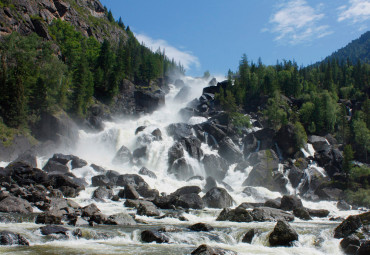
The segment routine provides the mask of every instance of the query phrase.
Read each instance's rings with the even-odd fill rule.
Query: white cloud
[[[338,21],[341,22],[345,20],[350,20],[354,23],[360,23],[366,21],[370,19],[370,0],[350,0],[348,6],[345,5],[340,7],[338,10],[340,11],[338,18]]]
[[[325,15],[318,10],[323,9],[323,4],[319,4],[316,9],[308,5],[305,0],[289,0],[291,1],[286,1],[278,6],[277,12],[272,15],[269,22],[273,26],[269,31],[278,35],[275,37],[275,41],[286,42],[293,45],[304,42],[310,41],[316,38],[321,38],[332,33],[327,25],[319,25],[318,22],[323,19]]]
[[[183,65],[186,70],[188,70],[193,66],[194,66],[199,69],[200,67],[200,63],[198,57],[194,56],[191,52],[187,51],[182,51],[175,47],[170,45],[167,41],[160,39],[154,39],[146,35],[142,34],[135,34],[136,37],[138,41],[154,51],[155,51],[159,48],[161,48],[161,50],[165,49],[165,53],[166,55],[169,59],[173,59],[177,62],[179,62]]]

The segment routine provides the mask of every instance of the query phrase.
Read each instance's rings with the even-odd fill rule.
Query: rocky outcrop
[[[104,8],[98,0],[77,1],[71,5],[69,1],[63,0],[43,0],[39,1],[33,0],[14,0],[9,4],[5,1],[4,6],[0,11],[0,36],[7,35],[14,31],[26,36],[34,32],[46,39],[50,39],[48,27],[55,19],[61,19],[70,23],[85,36],[92,36],[101,42],[107,38],[117,43],[120,38],[128,38],[127,33],[122,29],[110,23],[107,18]]]
[[[165,104],[165,94],[161,91],[159,90],[154,92],[146,91],[136,91],[134,92],[134,96],[136,107],[136,109],[138,112],[142,111],[146,113],[151,113],[158,109]]]

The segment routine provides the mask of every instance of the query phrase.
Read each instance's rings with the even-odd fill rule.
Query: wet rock
[[[140,194],[139,189],[140,191],[140,188],[148,189],[149,187],[149,186],[144,180],[142,177],[136,174],[125,174],[123,175],[119,175],[117,179],[116,185],[124,187],[130,184],[134,186],[135,188],[139,193]]]
[[[203,198],[202,198],[206,207],[215,208],[224,208],[231,207],[234,203],[233,199],[224,188],[215,187],[208,191]]]
[[[98,207],[93,203],[91,204],[86,206],[82,208],[82,216],[85,217],[90,217],[94,215],[95,214],[101,213],[100,212],[100,211]]]
[[[328,210],[324,209],[312,209],[306,208],[308,211],[311,217],[315,217],[324,218],[328,216],[330,212]]]
[[[149,201],[144,201],[146,202],[140,202],[140,204],[138,208],[137,209],[137,213],[138,215],[155,216],[159,216],[160,214],[159,210],[156,207],[153,203]]]
[[[96,172],[101,173],[105,173],[106,171],[104,168],[95,164],[91,164],[90,167],[92,167]]]
[[[276,134],[276,137],[275,137],[277,144],[282,151],[284,155],[288,157],[292,157],[297,151],[297,149],[296,144],[297,144],[294,125],[290,124],[289,124],[282,126]]]
[[[303,207],[302,201],[297,196],[289,195],[284,195],[281,200],[281,208],[282,210],[291,211],[297,208]]]
[[[37,216],[35,220],[35,223],[38,224],[54,224],[58,225],[62,224],[61,219],[62,221],[62,217],[59,212],[54,211],[50,211],[48,212],[42,213]]]
[[[196,223],[196,224],[189,226],[188,229],[190,229],[191,231],[202,232],[200,231],[205,232],[213,231],[214,229],[211,225],[204,223]]]
[[[98,187],[93,193],[92,198],[95,199],[102,201],[104,201],[104,199],[111,199],[113,195],[113,191],[112,190],[102,186],[100,187]]]
[[[256,229],[251,229],[243,236],[242,241],[243,243],[247,243],[251,244],[253,239],[255,235],[260,233],[260,231]]]
[[[169,149],[168,154],[168,160],[169,166],[173,166],[171,165],[177,160],[183,157],[184,157],[184,150],[182,144],[178,142],[175,142],[173,146]]]
[[[98,176],[93,176],[91,180],[92,180],[92,185],[93,187],[108,186],[113,185],[112,181],[105,175],[96,175]]]
[[[188,100],[190,95],[191,89],[189,86],[183,86],[177,94],[174,99],[175,100],[178,102],[184,102]]]
[[[141,109],[146,113],[151,113],[155,111],[160,107],[164,105],[165,103],[165,94],[161,91],[159,90],[154,92],[146,91],[134,91],[134,96],[136,107],[137,109]]]
[[[133,155],[134,158],[141,158],[146,156],[147,148],[146,146],[139,148],[134,150]]]
[[[135,131],[135,135],[136,135],[141,132],[145,130],[146,128],[146,126],[139,126]]]
[[[146,175],[154,179],[158,179],[157,178],[156,174],[152,171],[151,171],[145,167],[142,167],[139,171],[138,173],[142,175]]]
[[[220,181],[223,180],[227,172],[228,168],[228,166],[226,160],[222,158],[217,155],[211,154],[207,155],[205,155],[202,161],[207,176],[210,176]]]
[[[123,146],[117,151],[117,152],[114,158],[113,159],[113,163],[116,164],[123,164],[131,162],[133,157],[130,150],[127,147]]]
[[[67,235],[68,229],[60,226],[52,225],[48,225],[40,228],[41,232],[43,235],[60,234]]]
[[[199,194],[201,191],[200,187],[196,186],[186,186],[182,187],[176,190],[175,192],[171,193],[171,196],[178,196],[186,194],[190,194],[192,193]]]
[[[205,244],[203,244],[201,245],[190,254],[195,255],[224,255],[228,254],[232,255],[236,255],[237,253],[232,251],[219,248],[214,248],[209,246]]]
[[[173,123],[175,124],[170,124],[166,129],[169,136],[172,136],[175,140],[179,140],[192,136],[192,126],[185,123]]]
[[[189,136],[191,137],[183,138],[180,141],[180,142],[185,150],[189,153],[190,156],[198,160],[200,160],[203,155],[203,152],[201,148],[201,141],[197,138],[193,136]]]
[[[287,223],[283,221],[278,221],[273,231],[269,236],[269,242],[272,247],[279,246],[292,246],[293,242],[298,240],[298,235],[296,231]]]
[[[348,236],[356,232],[362,225],[362,223],[360,217],[357,215],[353,216],[351,215],[345,220],[337,227],[335,228],[334,233],[334,238],[343,238]]]
[[[175,227],[173,226],[165,226],[163,227],[158,230],[159,232],[170,233],[182,232],[184,230]]]
[[[288,177],[291,183],[293,188],[297,188],[298,186],[301,182],[304,175],[304,171],[294,166],[292,166],[289,171]]]
[[[310,135],[312,136],[308,136],[308,142],[312,144],[314,149],[319,152],[322,151],[328,150],[331,147],[326,139],[326,138],[314,135]]]
[[[294,216],[295,216],[303,220],[312,220],[312,218],[311,218],[308,210],[302,207],[298,208],[295,208],[293,211]]]
[[[240,150],[238,146],[234,144],[234,142],[228,137],[226,137],[220,141],[219,146],[220,146],[219,151],[220,156],[227,160],[230,164],[239,162],[243,160],[243,154]]]
[[[357,252],[358,255],[366,255],[370,253],[370,240],[368,240],[363,243],[361,245]]]
[[[158,231],[152,230],[146,230],[142,232],[141,233],[141,238],[142,242],[151,243],[151,242],[160,243],[167,243],[169,242],[169,238],[164,234]]]
[[[178,180],[186,180],[194,175],[193,169],[192,169],[191,165],[187,162],[185,158],[182,158],[175,160],[168,172],[168,173],[173,174],[175,175]]]
[[[157,141],[161,141],[162,139],[162,133],[160,129],[158,128],[154,130],[153,130],[151,134],[154,136],[156,142]]]
[[[212,188],[217,187],[217,185],[216,180],[212,177],[210,176],[206,178],[206,182],[203,192],[205,192],[205,193],[212,189]]]
[[[204,204],[201,198],[198,194],[192,193],[188,194],[185,194],[177,196],[173,199],[171,201],[172,204],[177,207],[181,207],[187,209],[202,209],[204,208]]]
[[[34,152],[30,151],[26,152],[25,152],[18,156],[16,160],[13,161],[16,162],[21,162],[25,163],[30,166],[34,168],[38,167],[37,166],[37,158]]]
[[[81,168],[87,165],[87,161],[86,161],[75,156],[74,156],[71,162],[72,169],[79,168]]]
[[[89,224],[89,222],[82,218],[78,216],[74,216],[76,217],[71,217],[71,219],[70,219],[68,224],[74,226],[88,226]]]
[[[351,208],[351,206],[349,204],[342,200],[340,200],[337,204],[337,208],[341,210],[350,210]]]
[[[49,173],[52,172],[64,173],[68,173],[69,172],[69,168],[65,165],[59,162],[54,160],[55,159],[49,159],[45,166],[44,165],[43,170]]]
[[[314,157],[315,159],[318,163],[318,165],[324,168],[330,177],[336,176],[334,175],[336,174],[340,174],[342,168],[343,156],[342,152],[335,148],[331,148],[328,150],[320,151],[315,153]]]
[[[245,157],[248,157],[250,153],[255,152],[258,148],[258,141],[254,134],[253,133],[249,133],[243,140],[244,148],[243,147],[243,152]]]
[[[216,221],[224,221],[243,222],[252,222],[253,220],[253,218],[250,212],[242,208],[239,207],[235,209],[225,208],[223,209],[217,218]]]
[[[136,190],[134,186],[135,185],[129,184],[125,186],[124,192],[124,196],[121,198],[132,199],[139,199],[140,195],[139,194]]]
[[[113,225],[130,226],[137,225],[137,224],[133,217],[130,215],[126,213],[119,213],[117,214],[112,215],[108,218],[112,223]]]
[[[11,196],[7,196],[0,201],[0,212],[17,213],[27,214],[33,212],[33,209],[31,205],[28,201],[18,197]]]
[[[0,234],[0,245],[16,245],[29,246],[29,243],[27,239],[20,235],[9,231],[1,231]]]
[[[65,197],[73,197],[77,196],[80,191],[85,189],[84,185],[80,183],[78,179],[76,178],[71,178],[65,175],[56,174],[56,175],[49,176],[49,182],[50,184],[53,188],[61,190]],[[72,192],[74,193],[72,195],[71,191]]]
[[[361,242],[360,244],[360,239],[355,235],[350,235],[350,236],[343,238],[341,242],[340,241],[340,245],[343,250],[346,254],[356,254],[357,250],[360,248]]]
[[[280,209],[281,205],[281,199],[276,200],[274,199],[269,199],[271,200],[267,200],[264,204],[265,207],[269,207],[273,208]]]
[[[332,201],[339,200],[344,197],[344,193],[343,190],[337,188],[325,187],[320,187],[315,190],[315,195],[317,195],[318,196],[320,200],[327,200]]]
[[[273,208],[265,207],[259,207],[252,209],[254,210],[250,213],[252,216],[254,221],[264,222],[267,221],[280,221],[278,220],[287,221],[292,221],[294,220],[294,216],[282,210]]]

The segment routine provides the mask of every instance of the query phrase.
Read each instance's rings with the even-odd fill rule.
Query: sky
[[[102,4],[111,10],[116,20],[121,16],[125,25],[130,27],[139,41],[155,51],[160,47],[166,49],[166,56],[182,63],[186,70],[186,74],[193,76],[202,76],[205,71],[209,71],[213,75],[226,75],[229,69],[236,72],[241,56],[245,53],[249,60],[257,62],[259,57],[265,65],[275,64],[277,60],[295,60],[299,66],[304,66],[317,62],[346,45],[370,29],[370,0],[199,0],[101,0]]]

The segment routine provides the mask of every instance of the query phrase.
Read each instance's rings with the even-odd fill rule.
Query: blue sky
[[[235,71],[243,53],[247,54],[249,60],[257,61],[260,56],[264,64],[275,64],[277,60],[294,60],[300,65],[307,65],[321,60],[358,37],[370,29],[370,0],[199,0],[101,0],[102,4],[112,11],[113,15],[117,19],[121,16],[125,25],[129,25],[131,29],[136,35],[140,42],[155,50],[159,47],[166,48],[166,53],[170,58],[174,58],[185,66],[188,75],[201,76],[207,69],[214,75],[225,75],[229,69]]]

